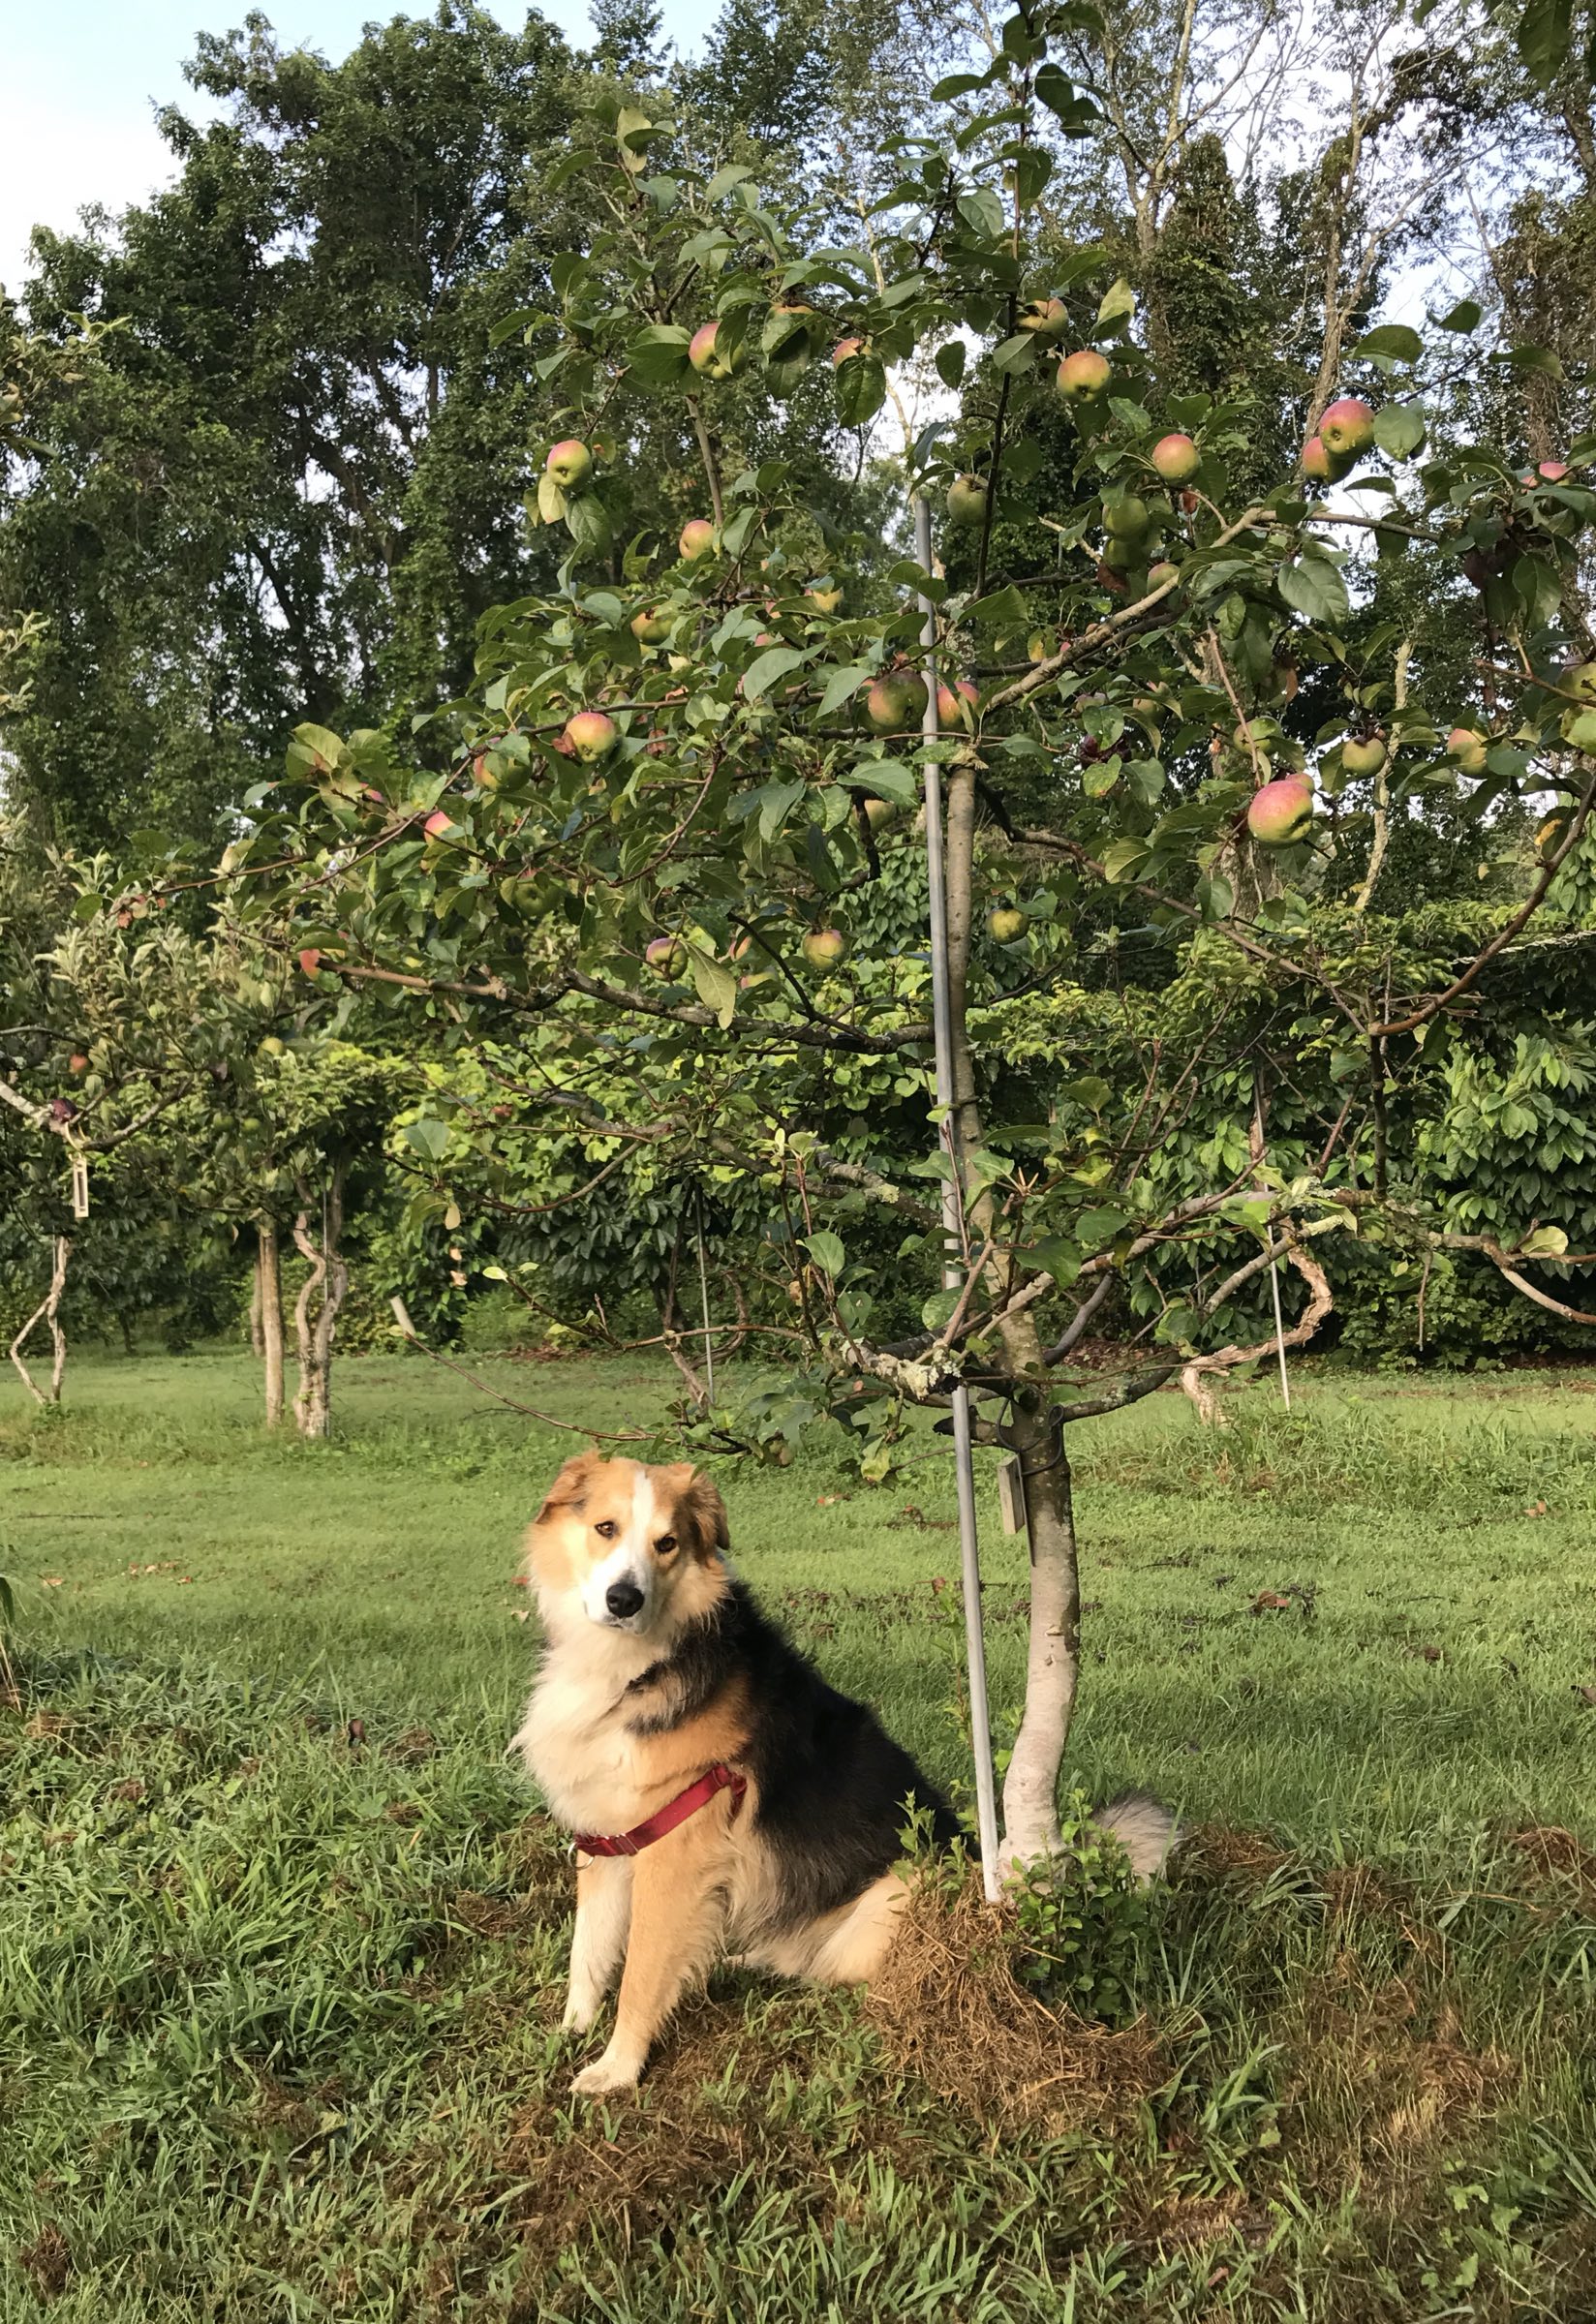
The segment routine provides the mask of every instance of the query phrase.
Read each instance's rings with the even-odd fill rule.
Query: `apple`
[[[679,554],[685,562],[696,562],[711,552],[715,544],[715,527],[708,519],[691,519],[685,525],[679,538]]]
[[[259,1048],[261,1053],[273,1057],[280,1056],[285,1054],[285,1044],[282,1039],[276,1036],[267,1036],[261,1041]]]
[[[573,755],[581,764],[594,765],[608,755],[619,740],[619,733],[613,721],[602,712],[585,711],[575,714],[567,723],[564,734]]]
[[[996,942],[1006,945],[1013,943],[1027,933],[1028,921],[1025,912],[1013,906],[999,906],[988,914],[987,930]]]
[[[1256,790],[1248,806],[1246,819],[1249,832],[1262,844],[1273,847],[1287,847],[1306,838],[1313,820],[1313,792],[1304,778],[1292,776],[1275,779]]]
[[[1104,503],[1103,522],[1106,532],[1116,540],[1140,542],[1151,527],[1151,512],[1146,503],[1137,496],[1128,495]]]
[[[1062,359],[1057,375],[1056,383],[1058,393],[1072,404],[1093,404],[1100,399],[1108,384],[1112,368],[1107,358],[1095,350],[1075,351]]]
[[[663,643],[670,633],[670,622],[668,616],[657,608],[644,608],[632,617],[629,626],[632,634],[641,644],[652,647]]]
[[[1477,775],[1486,771],[1488,746],[1486,738],[1472,728],[1459,725],[1451,730],[1446,741],[1445,751],[1462,773]]]
[[[863,813],[872,832],[878,832],[887,827],[895,819],[898,810],[895,802],[880,797],[871,797],[863,801]]]
[[[832,615],[840,609],[843,598],[843,590],[839,585],[814,583],[808,587],[805,594],[817,612],[823,615]]]
[[[744,357],[741,350],[735,354],[728,353],[719,339],[719,322],[713,320],[700,326],[691,337],[688,352],[690,364],[696,373],[714,382],[725,380],[741,369]]]
[[[1182,432],[1173,432],[1161,438],[1153,447],[1151,457],[1152,467],[1161,479],[1169,483],[1183,484],[1196,474],[1201,465],[1201,452],[1193,439]]]
[[[1313,482],[1327,483],[1336,481],[1345,472],[1345,463],[1334,456],[1321,436],[1316,434],[1308,438],[1301,456],[1301,466],[1305,476]]]
[[[299,950],[298,961],[301,971],[307,977],[313,978],[318,974],[322,957],[320,950],[315,947],[306,947]]]
[[[1103,566],[1120,575],[1134,569],[1145,561],[1147,550],[1146,537],[1138,535],[1127,538],[1108,537],[1101,554]]]
[[[1033,298],[1026,302],[1017,319],[1018,329],[1030,333],[1041,343],[1055,342],[1062,337],[1068,326],[1068,315],[1063,299],[1055,296]]]
[[[832,968],[840,963],[847,955],[848,941],[844,933],[834,928],[810,931],[803,938],[801,948],[806,961],[816,969]]]
[[[1538,464],[1535,474],[1541,480],[1550,483],[1561,482],[1569,474],[1567,465],[1557,461],[1543,461]]]
[[[953,688],[945,682],[938,683],[936,699],[939,725],[945,729],[965,726],[967,722],[966,707],[971,715],[979,706],[979,692],[969,680],[959,680]]]
[[[1341,760],[1346,773],[1355,776],[1371,776],[1377,774],[1386,763],[1389,747],[1385,737],[1377,734],[1360,738],[1351,738],[1342,744]]]
[[[650,968],[664,981],[675,981],[685,972],[689,959],[688,948],[678,936],[662,935],[651,940],[645,949],[644,957]]]
[[[88,1070],[90,1060],[85,1053],[75,1051],[69,1058],[69,1070],[75,1075],[81,1075]]]
[[[1164,559],[1151,566],[1147,576],[1150,589],[1156,589],[1178,581],[1180,577],[1179,566]]]
[[[440,809],[435,810],[426,818],[424,829],[427,836],[436,839],[455,828],[452,816],[445,810]]]
[[[834,368],[864,352],[866,343],[861,337],[847,337],[838,342],[832,350],[831,361]]]
[[[593,456],[588,446],[579,440],[569,439],[556,443],[549,451],[545,465],[547,474],[564,489],[573,489],[587,482],[593,471]]]
[[[1335,458],[1352,459],[1366,450],[1373,442],[1374,413],[1366,403],[1355,396],[1334,401],[1321,415],[1318,433],[1327,450]]]
[[[988,486],[984,479],[971,474],[963,474],[956,477],[948,492],[946,505],[949,517],[955,522],[975,526],[985,522],[989,499]]]
[[[870,687],[866,701],[867,718],[879,732],[898,732],[919,727],[924,719],[928,698],[925,679],[915,670],[902,669],[882,675]]]

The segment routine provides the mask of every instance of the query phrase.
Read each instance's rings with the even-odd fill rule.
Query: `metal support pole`
[[[1279,1261],[1272,1261],[1269,1271],[1271,1283],[1281,1393],[1284,1407],[1289,1413],[1291,1407],[1291,1396],[1285,1345],[1279,1279]],[[1265,1151],[1265,1131],[1261,1083],[1255,1076],[1254,1094],[1255,1144],[1258,1160],[1261,1164]]]
[[[999,1847],[985,1660],[968,1390],[962,1383],[954,1390],[952,1409],[977,1821],[985,1894],[989,1902],[998,1902]],[[964,1273],[957,1261],[964,1242],[963,1188],[952,1055],[940,763],[930,757],[925,768],[925,810],[936,1094],[943,1116],[943,1138],[953,1168],[941,1194],[945,1234],[944,1289],[961,1289]],[[928,695],[923,733],[934,744],[939,734],[935,606],[922,593],[924,668]],[[932,573],[931,520],[927,502],[917,493],[913,503],[917,558],[926,574]]]
[[[715,1391],[713,1336],[710,1317],[704,1239],[702,1187],[695,1187],[698,1270],[700,1275],[701,1308],[707,1388],[707,1402],[712,1405]]]

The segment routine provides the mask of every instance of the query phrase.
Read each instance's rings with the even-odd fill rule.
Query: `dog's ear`
[[[563,1511],[577,1511],[581,1507],[586,1487],[594,1470],[601,1464],[601,1457],[595,1449],[590,1448],[566,1462],[553,1481],[534,1522],[541,1525]]]
[[[711,1479],[688,1463],[674,1464],[667,1473],[676,1491],[678,1522],[689,1535],[693,1553],[703,1559],[729,1549],[729,1527],[726,1510],[720,1491]]]

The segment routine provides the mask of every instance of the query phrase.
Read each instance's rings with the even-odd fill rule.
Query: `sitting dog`
[[[515,1747],[578,1850],[576,1917],[565,2028],[586,2034],[620,1972],[616,2026],[604,2053],[574,2079],[574,2091],[595,2095],[631,2089],[676,2003],[720,1954],[780,1973],[829,1982],[869,1982],[885,1957],[906,1891],[897,1866],[909,1803],[928,1811],[934,1841],[951,1844],[960,1828],[946,1801],[865,1706],[839,1694],[765,1617],[726,1568],[727,1517],[718,1489],[688,1463],[654,1468],[588,1452],[566,1463],[529,1532],[529,1563],[544,1629],[546,1648]],[[1136,1802],[1119,1823],[1128,1841],[1132,1816],[1151,1870],[1169,1846],[1169,1818],[1151,1802]]]

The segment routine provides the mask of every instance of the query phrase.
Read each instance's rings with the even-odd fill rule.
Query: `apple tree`
[[[1580,560],[1596,505],[1583,441],[1549,473],[1458,430],[1450,384],[1466,365],[1517,376],[1473,314],[1367,331],[1302,417],[1301,455],[1260,485],[1249,404],[1183,383],[1147,342],[1134,293],[1090,244],[1059,253],[1037,227],[1048,183],[1095,108],[1059,61],[1085,13],[1065,4],[1011,15],[990,67],[942,84],[952,128],[892,145],[893,181],[844,244],[737,168],[698,170],[662,99],[601,102],[567,168],[585,172],[600,222],[551,272],[556,303],[517,319],[535,367],[568,399],[545,456],[537,511],[563,545],[558,586],[484,618],[473,688],[445,712],[449,763],[429,775],[389,731],[299,728],[285,779],[230,853],[224,909],[281,961],[308,949],[332,1024],[370,1005],[457,1069],[420,1153],[446,1202],[451,1162],[510,1167],[517,1136],[560,1131],[595,1182],[624,1147],[748,1196],[786,1293],[771,1348],[787,1359],[794,1418],[975,1395],[979,1439],[1021,1459],[1033,1572],[1027,1697],[1003,1797],[1008,1852],[1027,1859],[1057,1845],[1056,1787],[1077,1681],[1080,1607],[1067,1429],[1198,1365],[1241,1361],[1212,1326],[1280,1263],[1308,1287],[1294,1333],[1322,1314],[1315,1244],[1372,1223],[1391,1199],[1385,1161],[1352,1184],[1335,1158],[1285,1173],[1272,1161],[1258,1012],[1227,1002],[1227,983],[1266,996],[1274,1022],[1349,1058],[1377,1103],[1581,862],[1596,776],[1596,673],[1580,617]],[[1487,830],[1527,799],[1544,810],[1541,845],[1462,961],[1396,934],[1380,884],[1393,832],[1443,807]],[[741,422],[751,378],[777,401],[818,370],[905,495],[895,563],[826,522],[782,460],[752,457]],[[1214,1005],[1150,1025],[1128,1107],[1094,1070],[1092,992],[1106,1012],[1141,937],[1201,969]],[[611,503],[659,398],[685,398],[700,461],[682,533],[612,539]],[[1106,1304],[1183,1252],[1190,1291],[1154,1299],[1149,1346],[1117,1376],[1082,1378],[1071,1360]],[[920,810],[946,803],[942,837],[953,1075],[951,1104],[936,1101]],[[1234,1075],[1240,1129],[1205,1182],[1180,1189],[1158,1163],[1200,1086]],[[1484,612],[1475,669],[1420,652],[1412,608],[1437,593]],[[893,458],[880,433],[890,389],[935,384],[942,404]],[[512,1116],[481,1117],[482,1071],[519,1054]],[[1326,860],[1364,848],[1357,892],[1324,901]],[[918,1279],[922,1311],[903,1328],[901,1287]]]

